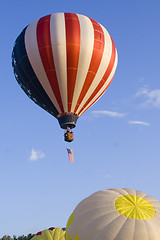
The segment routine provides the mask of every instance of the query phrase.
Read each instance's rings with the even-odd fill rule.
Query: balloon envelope
[[[113,40],[107,31],[102,25],[91,19],[83,15],[71,13],[57,13],[45,16],[35,21],[26,27],[16,39],[12,54],[12,64],[16,78],[21,87],[28,96],[37,104],[58,119],[60,126],[65,129],[75,127],[77,119],[92,105],[98,100],[108,87],[114,76],[117,64],[117,52]]]
[[[93,194],[79,203],[73,212],[68,221],[66,229],[66,239],[69,240],[160,240],[160,202],[154,198],[140,191],[136,191],[129,189],[112,188],[114,189],[103,190],[105,191],[99,191]]]
[[[47,229],[37,233],[32,239],[33,240],[65,240],[65,228],[56,228],[52,227],[52,228]]]

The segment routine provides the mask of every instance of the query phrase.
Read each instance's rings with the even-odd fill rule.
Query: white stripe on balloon
[[[59,13],[55,14],[52,14],[50,24],[51,40],[53,55],[55,66],[60,92],[64,110],[66,113],[68,110],[68,106],[67,101],[68,103],[67,96],[67,71],[66,44],[66,37],[65,24],[65,20],[64,13]]]
[[[92,83],[85,96],[77,111],[78,112],[84,105],[87,101],[98,85],[100,81],[101,81],[106,70],[109,64],[111,58],[112,50],[112,42],[109,34],[105,28],[101,25],[102,28],[104,33],[104,49],[102,59],[100,65]]]
[[[84,109],[80,114],[79,116],[81,116],[90,105],[92,105],[96,99],[96,98],[100,98],[104,93],[102,95],[102,93],[105,89],[110,83],[115,73],[115,72],[117,65],[118,57],[117,52],[116,50],[116,55],[114,65],[112,70],[107,80],[103,86],[95,96]]]
[[[94,42],[94,31],[92,23],[88,17],[78,14],[77,14],[80,24],[81,37],[80,44],[80,52],[79,59],[78,68],[75,86],[73,98],[72,103],[71,111],[74,111],[74,109],[78,100],[80,94],[87,75],[91,60],[93,50]],[[87,45],[87,49],[86,47]]]
[[[35,21],[27,27],[25,34],[25,45],[27,54],[32,67],[37,77],[43,88],[52,102],[56,108],[58,112],[61,112],[59,105],[56,99],[49,82],[45,71],[42,63],[38,47],[37,40],[36,32],[38,20]]]

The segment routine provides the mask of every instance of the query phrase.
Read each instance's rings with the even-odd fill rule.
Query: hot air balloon
[[[58,228],[52,227],[50,228],[39,232],[31,239],[34,240],[65,240],[65,233],[66,231],[65,230],[67,229],[63,228]]]
[[[12,54],[12,64],[15,76],[22,89],[33,101],[52,115],[58,120],[61,128],[67,130],[64,136],[66,141],[73,141],[73,136],[72,130],[76,125],[77,119],[90,107],[99,99],[106,90],[112,80],[115,73],[118,58],[114,42],[108,32],[103,26],[92,19],[80,14],[68,13],[57,13],[45,16],[35,21],[26,27],[16,39]]]
[[[122,189],[118,188],[107,189],[109,190],[100,191],[96,192],[80,202],[75,209],[71,215],[68,221],[66,229],[66,240],[134,240],[160,240],[160,202],[153,197],[148,195],[143,192],[139,191],[135,191],[131,189],[126,188]]]

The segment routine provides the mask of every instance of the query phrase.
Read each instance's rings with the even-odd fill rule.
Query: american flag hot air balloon
[[[105,28],[94,20],[83,15],[71,13],[57,13],[45,16],[35,21],[26,27],[16,39],[12,54],[12,64],[15,76],[22,89],[34,102],[54,116],[60,124],[61,128],[66,129],[65,139],[68,141],[73,141],[73,134],[69,131],[76,126],[77,119],[91,106],[97,101],[106,90],[114,76],[117,64],[117,53],[114,42]]]

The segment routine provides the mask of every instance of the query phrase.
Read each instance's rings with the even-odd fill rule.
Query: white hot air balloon
[[[75,209],[69,219],[67,224],[66,233],[66,239],[69,240],[160,240],[160,202],[156,199],[140,191],[136,191],[126,188],[122,189],[118,188],[107,189],[109,190],[100,191],[96,192],[80,202]]]

